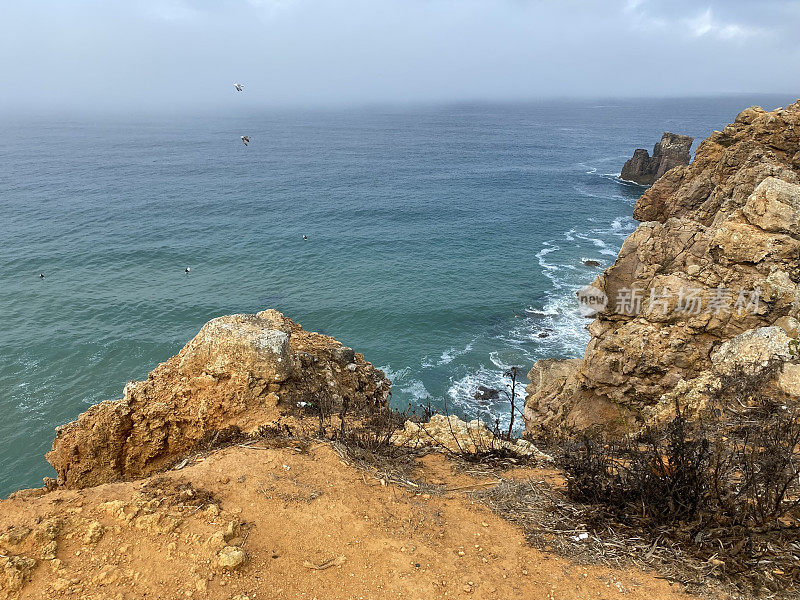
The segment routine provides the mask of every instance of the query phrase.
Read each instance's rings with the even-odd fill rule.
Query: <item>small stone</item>
[[[233,520],[228,523],[224,532],[224,539],[227,543],[232,539],[239,536],[240,530],[240,526],[239,521]]]
[[[462,589],[466,593],[472,593],[473,589],[469,584],[465,584]]]
[[[97,521],[94,521],[89,524],[83,537],[83,541],[88,544],[94,544],[98,543],[103,536],[105,531],[103,526]]]
[[[64,578],[57,578],[51,585],[51,590],[55,592],[62,592],[68,589],[72,585],[70,581]]]
[[[221,531],[217,531],[209,537],[205,545],[210,548],[215,550],[219,550],[223,549],[226,545],[225,532]]]
[[[57,543],[55,540],[46,544],[42,549],[41,554],[41,558],[44,560],[50,560],[55,559],[58,547]]]
[[[218,566],[224,570],[236,570],[240,568],[245,564],[247,557],[245,551],[240,548],[232,546],[226,546],[218,553]]]

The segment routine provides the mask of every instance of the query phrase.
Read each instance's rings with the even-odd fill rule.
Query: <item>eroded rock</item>
[[[280,414],[280,405],[291,406],[322,394],[331,395],[339,403],[347,396],[351,408],[386,404],[390,386],[388,379],[361,356],[330,337],[306,331],[277,311],[268,310],[252,315],[239,314],[213,319],[176,355],[152,371],[146,380],[127,384],[120,400],[103,402],[90,408],[75,421],[59,428],[47,458],[57,471],[59,485],[77,488],[148,475],[173,463],[180,457],[224,433],[253,432],[275,420]]]
[[[789,338],[796,336],[800,305],[800,102],[770,113],[756,107],[742,111],[734,123],[700,143],[693,163],[668,170],[637,202],[633,215],[642,222],[624,242],[616,262],[591,284],[608,297],[608,303],[588,327],[591,336],[583,360],[559,366],[560,371],[549,376],[553,363],[536,364],[531,372],[526,405],[527,424],[530,431],[598,427],[628,431],[645,422],[673,416],[676,405],[701,407],[735,364],[763,365],[770,357],[787,360]],[[793,388],[788,375],[783,375],[786,389]]]
[[[466,422],[453,415],[447,416],[435,413],[428,422],[417,423],[412,421],[406,421],[404,428],[392,437],[392,441],[395,445],[416,448],[428,446],[442,448],[457,453],[464,452],[468,453],[481,452],[494,449],[504,449],[509,450],[521,456],[531,457],[548,462],[554,460],[550,456],[542,452],[528,441],[521,439],[506,441],[489,430],[483,422],[478,419]]]
[[[669,170],[677,166],[690,164],[690,150],[694,139],[688,136],[664,132],[662,138],[654,147],[652,156],[644,149],[635,150],[633,157],[624,164],[620,178],[644,185],[651,185]]]

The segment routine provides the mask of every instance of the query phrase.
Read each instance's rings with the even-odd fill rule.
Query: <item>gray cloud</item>
[[[0,107],[162,107],[174,109],[223,106],[234,80],[248,84],[241,102],[256,106],[269,105],[515,99],[561,96],[631,96],[800,91],[800,10],[797,2],[720,0],[701,3],[685,0],[338,0],[71,0],[42,0],[6,4],[0,30],[0,81],[3,87]]]

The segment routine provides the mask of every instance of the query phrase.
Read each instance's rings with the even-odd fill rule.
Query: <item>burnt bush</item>
[[[567,476],[568,494],[573,500],[604,506],[618,518],[625,518],[630,514],[658,525],[693,519],[706,500],[709,489],[708,475],[712,460],[711,443],[704,437],[693,438],[689,433],[689,426],[684,418],[678,417],[662,429],[649,429],[633,440],[621,443],[586,438],[562,454],[561,461]]]
[[[354,419],[350,426],[346,423],[344,410],[340,415],[340,427],[330,438],[352,448],[358,448],[368,452],[393,455],[399,450],[392,440],[393,436],[403,427],[408,416],[408,411],[401,412],[389,407],[376,407],[361,412],[358,419]]]
[[[757,405],[739,413],[722,428],[720,424],[690,423],[682,415],[662,427],[648,429],[631,439],[619,442],[587,438],[566,448],[559,457],[568,478],[568,493],[573,500],[603,506],[618,518],[652,522],[654,525],[698,521],[697,525],[740,526],[759,528],[781,527],[781,519],[791,516],[800,505],[800,413],[766,399]]]
[[[765,528],[775,527],[796,515],[796,510],[800,505],[800,412],[771,399],[766,399],[756,405],[736,415],[735,427],[731,432],[718,432],[710,479],[712,487],[709,491],[712,505],[726,519],[726,525]]]
[[[589,524],[597,530],[621,525],[645,533],[655,540],[670,539],[690,554],[724,572],[775,590],[792,589],[800,573],[797,551],[800,546],[800,412],[768,397],[752,398],[749,405],[736,403],[736,409],[714,409],[702,418],[691,422],[680,416],[663,426],[649,429],[626,440],[586,439],[563,446],[559,459],[567,477],[567,496],[590,507]]]

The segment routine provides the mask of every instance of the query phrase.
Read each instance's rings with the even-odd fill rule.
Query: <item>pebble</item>
[[[247,557],[245,551],[240,548],[232,546],[226,546],[219,552],[217,562],[219,567],[224,570],[236,570],[240,568],[245,564]]]

